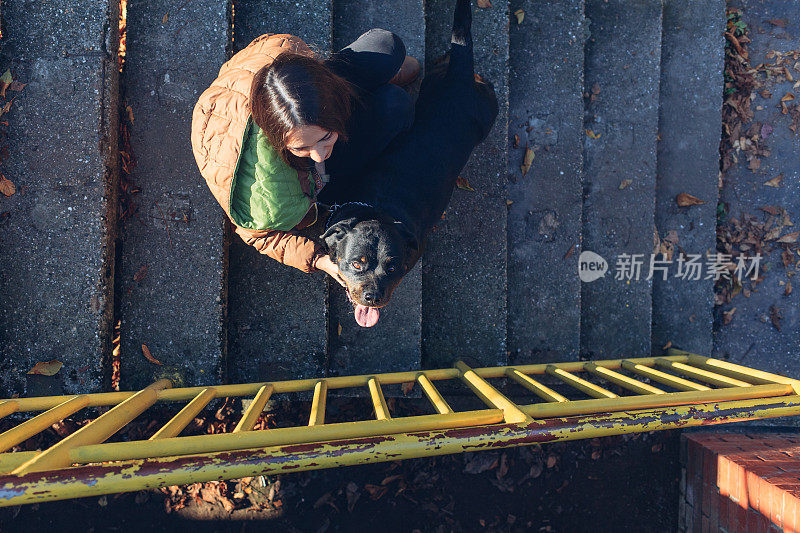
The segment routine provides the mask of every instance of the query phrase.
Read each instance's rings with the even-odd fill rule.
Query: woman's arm
[[[252,233],[235,225],[235,230],[247,244],[253,246],[260,252],[284,264],[297,268],[303,272],[310,273],[319,270],[315,265],[316,259],[327,254],[323,246],[311,239],[290,232],[277,230],[267,230],[266,235],[254,237]]]

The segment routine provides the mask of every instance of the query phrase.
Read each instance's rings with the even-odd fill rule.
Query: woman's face
[[[338,138],[338,134],[321,128],[315,125],[290,129],[286,139],[286,145],[288,150],[294,155],[298,157],[309,157],[315,162],[320,163],[328,158],[332,152],[334,144]]]

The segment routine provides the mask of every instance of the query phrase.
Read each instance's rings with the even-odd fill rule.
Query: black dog
[[[345,197],[351,200],[336,208],[329,219],[322,238],[347,285],[348,295],[355,307],[354,312],[357,322],[364,327],[374,326],[379,316],[378,308],[385,306],[404,275],[413,267],[422,254],[426,236],[445,210],[454,189],[457,177],[467,162],[473,149],[487,136],[499,111],[493,87],[475,78],[471,30],[471,8],[469,0],[458,0],[455,11],[448,65],[424,78],[416,105],[415,122],[411,129],[394,140],[359,179]],[[324,189],[319,200],[326,201]]]

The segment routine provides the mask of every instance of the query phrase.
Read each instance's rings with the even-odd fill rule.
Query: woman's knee
[[[391,71],[392,75],[398,71],[404,60],[406,55],[406,48],[401,38],[391,31],[379,28],[373,28],[363,34],[347,47],[356,52],[371,52],[387,56],[386,68]]]

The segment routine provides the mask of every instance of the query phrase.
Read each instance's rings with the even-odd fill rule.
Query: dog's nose
[[[363,294],[363,298],[365,302],[369,305],[373,305],[378,301],[378,297],[377,293],[373,292],[367,292]]]

